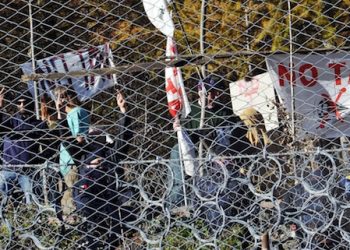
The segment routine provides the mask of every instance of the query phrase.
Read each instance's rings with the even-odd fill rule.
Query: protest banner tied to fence
[[[35,61],[36,66],[35,73],[43,73],[47,74],[52,73],[66,73],[83,70],[101,69],[104,68],[114,67],[113,56],[108,43],[99,46],[86,49],[82,49],[61,54],[41,59]],[[39,81],[39,89],[48,93],[53,97],[52,91],[56,86],[61,85],[72,86],[77,93],[80,100],[83,101],[116,84],[117,83],[115,75],[111,74],[103,75],[91,75],[93,74],[80,77],[68,77],[54,81],[48,80],[43,80]],[[23,73],[29,75],[33,73],[31,61],[21,65]],[[33,82],[29,80],[28,85],[29,90],[33,93]]]
[[[277,55],[273,55],[266,58],[268,69],[275,87],[287,110],[291,111],[292,101],[290,79],[292,78],[294,88],[295,112],[299,114],[299,122],[301,122],[302,131],[317,135],[326,138],[333,138],[345,135],[350,135],[350,91],[349,87],[350,81],[350,54],[345,52],[340,53],[322,54],[293,54],[292,77],[289,63],[289,55],[285,54]]]
[[[340,249],[350,249],[350,198],[349,129],[349,59],[347,51],[350,47],[350,1],[195,1],[153,0],[131,1],[52,1],[0,1],[1,26],[0,75],[0,118],[7,124],[0,124],[0,142],[10,139],[14,142],[33,142],[38,149],[29,149],[39,164],[7,166],[2,158],[4,149],[0,149],[0,171],[9,167],[17,173],[27,175],[32,182],[31,205],[27,204],[19,178],[13,182],[0,172],[0,180],[5,190],[0,190],[0,249]],[[23,118],[43,119],[48,127],[20,130],[7,123],[14,113],[27,110]],[[73,110],[90,110],[89,135],[83,135],[70,128],[72,115],[64,115]],[[51,101],[45,96],[59,85],[72,86],[82,103]],[[62,176],[59,163],[61,144],[74,155],[71,175]],[[85,131],[88,125],[77,111],[78,120]],[[117,75],[121,88],[113,89],[116,83],[113,74]],[[299,138],[306,133],[315,134],[312,138]],[[326,141],[320,137],[342,137]],[[36,93],[28,98],[27,88]]]
[[[191,109],[186,94],[182,76],[181,69],[176,67],[166,67],[165,69],[166,89],[168,104],[169,111],[172,117],[178,116],[180,112],[185,118],[191,111]],[[174,58],[177,54],[176,44],[172,37],[168,36],[167,39],[167,56]]]
[[[169,58],[166,60],[174,60],[178,55],[176,43],[174,37],[175,26],[173,22],[171,14],[168,10],[168,2],[165,0],[143,0],[143,5],[148,18],[155,27],[163,34],[167,37],[166,50],[166,56]],[[181,69],[177,67],[165,67],[165,83],[167,96],[168,106],[169,111],[172,117],[179,115],[178,113],[182,113],[182,115],[186,117],[190,112],[190,107],[185,90]]]

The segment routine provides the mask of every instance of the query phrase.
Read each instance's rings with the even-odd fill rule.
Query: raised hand
[[[120,110],[122,113],[126,113],[126,101],[123,95],[120,91],[121,90],[117,90],[116,101],[117,99],[117,104],[120,109]]]
[[[62,119],[61,109],[62,99],[60,95],[58,95],[55,101],[55,105],[57,114],[57,119],[60,120]]]
[[[4,98],[5,88],[6,87],[2,87],[1,89],[0,87],[0,108],[3,107]]]

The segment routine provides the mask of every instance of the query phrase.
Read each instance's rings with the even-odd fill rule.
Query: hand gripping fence
[[[238,1],[218,0],[184,1],[146,0],[141,1],[91,0],[2,0],[0,7],[0,249],[350,249],[350,185],[349,138],[350,134],[349,101],[349,35],[350,5],[348,1],[266,1],[246,0]]]

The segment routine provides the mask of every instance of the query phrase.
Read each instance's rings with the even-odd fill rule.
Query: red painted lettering
[[[341,85],[341,68],[346,66],[345,62],[340,62],[342,63],[330,63],[328,66],[329,68],[334,69],[335,77],[335,84],[337,85]]]
[[[278,66],[279,82],[280,86],[284,86],[285,85],[284,82],[285,81],[284,78],[286,78],[289,82],[290,80],[290,73],[286,67],[282,64],[280,63]],[[295,84],[295,74],[293,71],[292,78],[293,84]]]
[[[300,80],[303,85],[307,87],[311,87],[315,85],[317,83],[318,73],[317,68],[315,67],[311,64],[304,64],[299,68]],[[306,70],[310,70],[311,72],[311,79],[307,79],[305,75],[305,72]]]
[[[174,100],[170,102],[168,102],[169,113],[170,113],[172,117],[175,117],[176,116],[178,111],[181,110],[181,101],[179,99],[175,99],[177,100]]]
[[[174,94],[178,92],[178,91],[173,82],[171,79],[172,78],[169,78],[167,79],[166,92],[170,92]]]

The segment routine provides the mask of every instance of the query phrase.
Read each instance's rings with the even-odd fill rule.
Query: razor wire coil
[[[183,1],[49,0],[7,0],[0,3],[0,178],[0,245],[1,249],[222,249],[258,249],[266,246],[270,249],[348,249],[350,244],[349,211],[350,188],[347,93],[350,7],[348,1],[208,1]],[[78,124],[80,131],[74,134],[66,116],[68,132],[60,135],[61,129],[56,105],[58,97],[50,92],[62,83],[66,86],[81,86],[74,89],[77,94],[86,97],[75,104],[89,113],[89,124]],[[172,103],[166,99],[169,94],[187,95],[192,111],[189,117],[179,116],[179,125],[193,143],[193,147],[180,144],[176,121],[169,113]],[[152,3],[160,18],[165,18],[169,10],[174,27],[175,56],[166,56],[167,39],[147,15],[147,2]],[[184,88],[179,92],[172,92],[166,70],[177,67],[184,81]],[[198,84],[208,80],[204,120],[200,121]],[[60,158],[64,147],[72,155],[73,163],[67,164],[67,175]],[[46,127],[32,126],[22,129],[21,120],[26,125],[33,121],[35,110]],[[21,176],[29,177],[31,204],[27,203]],[[22,114],[18,97],[29,101]],[[126,112],[121,109],[120,92],[124,97]],[[251,106],[262,115],[246,113]],[[27,152],[31,159],[17,164]],[[16,174],[14,178],[6,177],[6,171]],[[16,145],[15,153],[8,150]],[[274,70],[279,78],[272,78]],[[185,155],[184,148],[193,155]],[[33,110],[33,100],[38,107]],[[235,113],[225,113],[227,108]],[[71,112],[63,109],[62,114]]]

